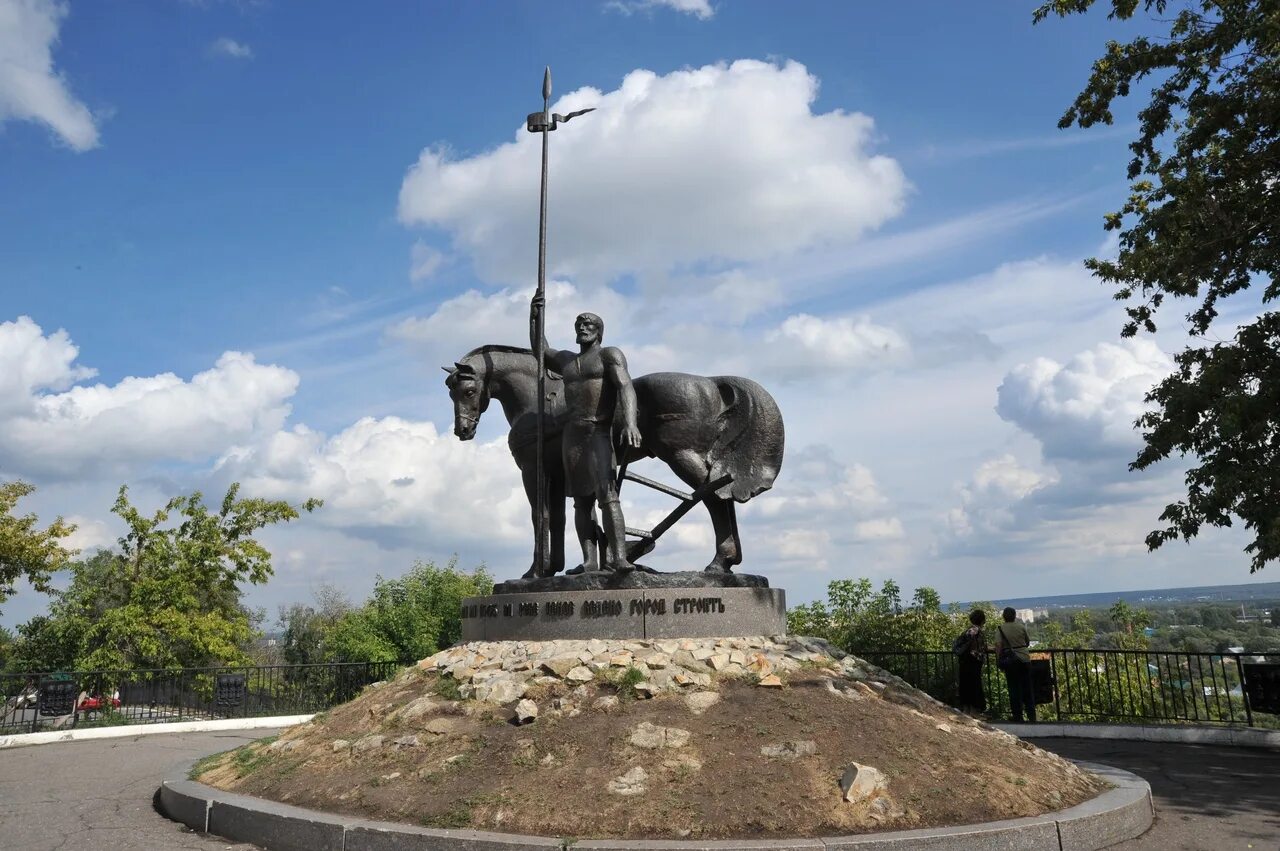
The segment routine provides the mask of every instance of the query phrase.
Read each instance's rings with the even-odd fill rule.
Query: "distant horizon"
[[[1280,600],[1280,580],[1249,583],[1205,585],[1141,589],[1075,592],[1067,594],[1039,595],[1029,595],[1013,598],[977,598],[973,600],[948,604],[960,607],[970,606],[975,602],[988,601],[1025,609],[1034,603],[1045,603],[1053,606],[1053,601],[1062,601],[1085,597],[1112,598],[1110,602],[1128,598],[1152,595],[1168,595],[1189,603],[1196,592],[1218,592],[1228,595],[1234,589],[1251,589],[1252,593],[1241,597],[1223,596],[1220,602],[1237,601],[1245,602],[1258,598]]]

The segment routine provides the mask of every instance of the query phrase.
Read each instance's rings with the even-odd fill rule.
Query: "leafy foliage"
[[[315,593],[316,607],[298,603],[279,609],[278,624],[282,628],[283,662],[290,665],[304,665],[328,661],[332,654],[329,639],[337,625],[352,609],[351,603],[340,590],[330,584],[321,584]]]
[[[855,580],[837,580],[828,584],[828,600],[795,607],[788,612],[788,631],[793,634],[821,637],[842,648],[857,651],[904,651],[949,648],[954,637],[968,625],[967,614],[949,614],[943,611],[937,591],[927,586],[916,590],[909,605],[903,607],[900,586],[888,579],[877,593],[868,578]]]
[[[19,480],[0,484],[0,604],[14,593],[16,580],[24,578],[39,591],[48,592],[51,574],[62,567],[77,551],[64,548],[60,542],[77,528],[59,517],[45,529],[39,529],[37,517],[33,514],[14,516],[12,512],[18,501],[36,490],[33,486]]]
[[[333,661],[392,661],[424,658],[461,639],[461,601],[464,597],[489,595],[494,583],[482,566],[471,573],[457,570],[456,557],[443,569],[430,562],[417,562],[404,576],[394,579],[377,578],[372,595],[364,605],[344,615],[336,624],[327,639],[328,654]]]
[[[57,594],[48,617],[23,626],[33,656],[43,656],[37,670],[75,666],[80,669],[177,668],[242,662],[251,631],[252,614],[240,604],[242,582],[264,583],[272,573],[270,553],[252,536],[263,527],[299,517],[298,510],[286,502],[238,498],[239,485],[231,485],[216,512],[208,511],[199,492],[174,498],[151,516],[144,516],[128,501],[127,488],[122,487],[112,511],[124,520],[129,530],[119,541],[119,552],[105,551],[72,565],[71,587]],[[301,508],[309,512],[321,504],[310,499]]]
[[[1186,498],[1167,505],[1145,543],[1153,550],[1174,539],[1191,540],[1204,526],[1225,527],[1238,517],[1254,535],[1247,547],[1253,573],[1280,556],[1280,314],[1264,309],[1280,292],[1280,190],[1280,18],[1273,0],[1194,0],[1167,19],[1167,37],[1139,37],[1123,44],[1111,40],[1094,64],[1087,85],[1061,119],[1058,126],[1111,124],[1114,100],[1128,96],[1134,83],[1155,79],[1148,104],[1139,112],[1140,130],[1128,168],[1131,194],[1120,210],[1106,216],[1105,229],[1119,231],[1119,255],[1113,260],[1093,258],[1085,264],[1128,305],[1124,336],[1156,331],[1155,317],[1167,297],[1192,301],[1187,327],[1195,342],[1176,356],[1176,370],[1147,394],[1153,408],[1137,420],[1146,444],[1129,467],[1140,471],[1174,454],[1199,459],[1185,475]],[[1264,310],[1226,340],[1207,342],[1222,300],[1258,288]],[[1161,17],[1171,5],[1167,0],[1110,0],[1110,17],[1127,21],[1141,9]],[[1035,11],[1035,20],[1088,12],[1096,0],[1051,0]]]

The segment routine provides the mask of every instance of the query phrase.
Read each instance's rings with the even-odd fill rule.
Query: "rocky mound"
[[[721,639],[473,643],[451,648],[368,688],[360,697],[278,737],[206,760],[192,777],[224,789],[341,813],[435,827],[470,828],[558,837],[739,838],[802,837],[973,823],[1042,814],[1095,796],[1106,784],[1064,760],[944,706],[889,673],[816,640],[799,638]]]

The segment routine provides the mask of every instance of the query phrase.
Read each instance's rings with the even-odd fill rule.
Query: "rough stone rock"
[[[664,668],[669,666],[673,663],[671,656],[665,653],[655,652],[640,657],[640,661],[643,661],[649,668]]]
[[[419,747],[420,743],[419,739],[417,735],[407,735],[395,738],[391,744],[398,749]]]
[[[733,664],[745,666],[747,662],[747,655],[737,648],[729,653],[729,662]]]
[[[713,669],[717,671],[721,671],[727,667],[730,663],[730,655],[726,653],[718,653],[710,656],[707,660]]]
[[[699,771],[703,768],[703,763],[693,755],[687,754],[680,754],[678,756],[664,760],[662,764],[664,768],[679,772],[694,772]]]
[[[405,724],[413,724],[425,716],[432,714],[438,709],[438,703],[428,696],[424,696],[415,699],[401,709],[397,716],[399,722]]]
[[[476,686],[476,699],[482,702],[487,702],[499,705],[505,705],[520,699],[528,688],[525,682],[511,678],[503,678]]]
[[[576,655],[572,656],[566,656],[545,660],[540,663],[540,668],[548,673],[560,678],[564,678],[574,669],[579,666],[579,661]]]
[[[566,679],[572,682],[584,683],[593,680],[595,675],[589,668],[583,665],[580,665],[570,670],[565,676]]]
[[[609,646],[607,643],[598,639],[592,639],[587,641],[586,646],[587,651],[594,655],[598,655],[608,652]]]
[[[351,748],[353,754],[359,754],[378,749],[382,747],[384,740],[384,736],[375,734],[362,737],[354,742]]]
[[[455,717],[443,716],[430,719],[422,728],[424,731],[433,735],[445,735],[456,731],[462,726],[463,722]]]
[[[269,744],[268,749],[275,752],[290,752],[302,746],[302,742],[295,740],[279,740],[279,739]]]
[[[800,757],[813,755],[817,752],[816,742],[810,740],[788,741],[772,745],[761,746],[761,754],[767,757],[785,759],[795,759]]]
[[[559,761],[553,754],[548,753],[539,760],[539,765],[545,767],[553,767],[559,765]]]
[[[610,793],[626,796],[630,796],[642,794],[647,790],[646,783],[649,777],[642,767],[636,766],[624,774],[610,781],[607,788]]]
[[[609,657],[608,661],[611,666],[621,667],[626,668],[633,664],[633,656],[629,653],[619,653]]]
[[[642,681],[634,685],[633,689],[637,696],[641,698],[651,698],[663,689],[655,683],[648,681]]]
[[[686,696],[685,701],[690,711],[696,714],[701,714],[720,700],[720,695],[716,692],[697,692]]]
[[[401,772],[397,771],[385,775],[381,775],[380,780],[384,782],[390,782],[395,780],[401,777]]]
[[[715,651],[708,647],[704,646],[699,646],[689,652],[694,659],[698,661],[708,661],[715,653]]]
[[[763,677],[758,681],[757,685],[761,687],[777,688],[781,688],[783,684],[780,678],[775,674],[769,674]]]
[[[885,792],[888,786],[888,781],[880,771],[874,767],[852,762],[845,769],[841,776],[840,785],[844,801],[854,803],[866,801]]]
[[[332,742],[332,750],[334,753],[351,749],[351,743],[349,740],[341,739],[337,739]]]
[[[534,701],[527,699],[522,699],[516,704],[514,717],[518,724],[523,724],[530,723],[538,717],[538,706]]]
[[[949,734],[952,732],[952,728],[948,724],[944,723],[939,723],[935,725],[936,729],[944,733]]]
[[[601,711],[607,711],[615,709],[620,705],[620,699],[615,695],[607,695],[597,698],[592,704],[592,708]]]
[[[644,749],[680,748],[687,744],[691,735],[689,731],[678,728],[657,726],[647,722],[643,722],[633,730],[629,740],[632,745]]]

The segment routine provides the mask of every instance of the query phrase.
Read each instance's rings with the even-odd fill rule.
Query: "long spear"
[[[537,491],[535,503],[537,522],[534,562],[536,574],[544,569],[548,536],[546,510],[546,483],[544,449],[545,433],[546,372],[545,367],[545,320],[546,306],[544,300],[536,318],[537,332],[536,350],[537,372],[536,471]],[[556,129],[558,124],[594,110],[590,108],[563,115],[549,113],[549,102],[552,90],[550,67],[546,66],[542,83],[543,111],[527,115],[527,131],[542,133],[541,179],[537,295],[545,297],[546,234],[547,228],[548,167],[549,132]]]

